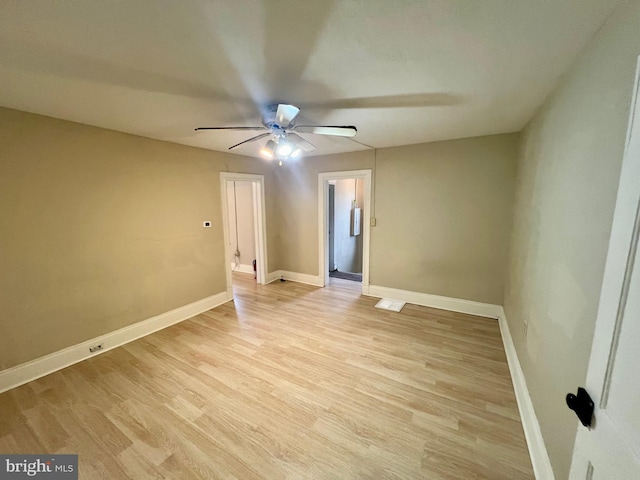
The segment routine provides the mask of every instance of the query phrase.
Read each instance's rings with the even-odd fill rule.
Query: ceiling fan
[[[244,144],[260,140],[264,138],[271,137],[260,151],[261,155],[269,159],[275,158],[279,160],[298,157],[304,152],[310,152],[315,150],[315,146],[297,134],[299,133],[348,137],[354,137],[357,132],[356,126],[298,125],[294,122],[300,111],[298,107],[286,104],[274,104],[267,107],[267,112],[262,121],[263,126],[211,127],[197,127],[196,131],[206,130],[267,131],[229,147],[229,151]]]

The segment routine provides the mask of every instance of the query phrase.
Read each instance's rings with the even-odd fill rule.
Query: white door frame
[[[264,185],[264,175],[224,172],[220,172],[222,207],[222,212],[224,239],[225,263],[227,293],[231,299],[233,293],[232,282],[232,272],[230,260],[230,251],[229,246],[230,238],[227,183],[229,181],[238,181],[251,182],[252,184],[254,219],[254,225],[256,252],[256,279],[258,284],[266,284],[267,272],[266,219]]]
[[[332,172],[324,172],[318,174],[318,217],[319,247],[319,272],[318,277],[324,287],[329,283],[328,264],[328,190],[329,180],[347,179],[351,179],[355,178],[364,181],[364,203],[362,215],[362,221],[363,225],[362,232],[363,237],[362,266],[362,294],[368,294],[369,286],[369,263],[370,241],[371,183],[372,174],[370,169],[365,170],[344,171]]]
[[[617,446],[613,440],[601,439],[595,442],[594,435],[602,435],[602,430],[598,430],[597,420],[605,421],[608,416],[606,409],[608,393],[612,370],[623,318],[631,275],[640,232],[640,155],[629,155],[630,150],[637,152],[640,147],[640,60],[637,67],[626,141],[612,226],[592,346],[585,387],[595,404],[596,427],[590,431],[580,425],[573,454],[570,479],[584,479],[593,473],[589,464],[590,450],[600,443],[615,449]]]

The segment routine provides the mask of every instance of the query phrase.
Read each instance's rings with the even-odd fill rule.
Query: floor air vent
[[[388,299],[382,299],[374,306],[377,308],[388,310],[396,312],[400,312],[406,303],[406,302],[398,300]]]

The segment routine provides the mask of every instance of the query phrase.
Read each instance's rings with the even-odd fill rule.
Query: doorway
[[[320,278],[324,286],[334,283],[331,279],[338,279],[362,285],[362,292],[367,294],[369,282],[369,247],[370,227],[369,223],[371,188],[371,170],[361,170],[357,171],[329,172],[318,174],[319,208],[319,260]]]
[[[329,181],[328,190],[329,195],[328,202],[328,252],[329,257],[328,268],[330,273],[336,271],[335,260],[335,238],[334,234],[335,230],[335,181]]]
[[[256,271],[254,267],[256,263],[255,224],[253,193],[253,182],[245,181],[227,180],[227,210],[229,222],[229,239],[230,255],[228,259],[231,264],[232,272],[237,272],[249,274],[255,277]]]
[[[266,222],[264,192],[264,175],[257,175],[221,172],[222,215],[223,223],[227,294],[231,299],[233,295],[233,271],[255,275],[255,281],[259,284],[265,284],[267,273]]]

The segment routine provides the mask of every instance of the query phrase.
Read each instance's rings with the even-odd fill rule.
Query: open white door
[[[637,249],[640,230],[640,105],[638,101],[638,75],[637,71],[626,147],[621,174],[594,338],[586,383],[586,389],[595,404],[593,423],[590,429],[581,426],[577,434],[570,479],[618,480],[640,479],[640,349],[637,344],[640,339],[640,256]]]

